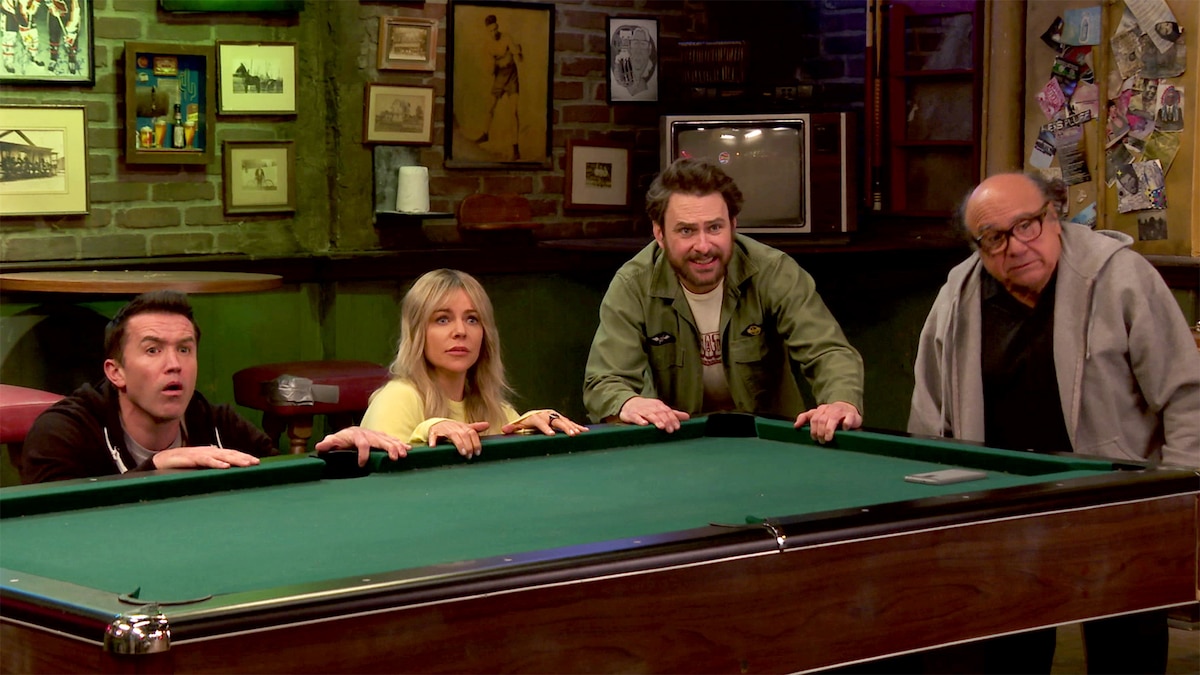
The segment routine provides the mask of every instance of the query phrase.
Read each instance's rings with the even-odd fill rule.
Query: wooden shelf
[[[389,211],[375,211],[375,226],[420,223],[426,220],[433,219],[454,218],[456,214],[449,212],[428,212],[420,213]]]

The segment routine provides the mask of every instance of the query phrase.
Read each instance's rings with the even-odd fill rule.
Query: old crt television
[[[703,159],[721,166],[737,183],[745,197],[743,209],[738,217],[738,231],[748,233],[809,234],[813,235],[845,233],[856,229],[856,189],[854,131],[850,112],[829,113],[744,114],[736,115],[668,115],[661,118],[662,168],[681,156]]]

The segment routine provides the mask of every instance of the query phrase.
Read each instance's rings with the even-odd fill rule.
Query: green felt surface
[[[470,463],[448,459],[446,465],[377,472],[369,477],[345,480],[305,480],[248,489],[217,488],[215,493],[0,519],[0,567],[116,593],[129,593],[140,587],[143,600],[178,600],[357,576],[689,529],[714,524],[744,524],[747,518],[770,518],[1071,478],[1106,471],[1105,463],[1054,461],[1039,475],[1017,475],[991,470],[987,480],[946,486],[915,485],[902,480],[908,474],[946,468],[934,461],[878,455],[882,441],[846,435],[842,445],[862,445],[866,453],[802,443],[800,433],[779,426],[765,434],[789,439],[688,438],[603,450],[603,432],[590,439],[539,439],[570,450],[575,440],[579,451]],[[962,466],[1014,457],[1011,453],[957,449]],[[310,459],[265,466],[260,473],[301,472]],[[548,447],[513,442],[512,448]],[[886,444],[907,454],[909,445]]]

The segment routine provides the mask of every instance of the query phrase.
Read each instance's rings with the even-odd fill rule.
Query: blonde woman
[[[475,278],[461,271],[441,269],[426,273],[415,282],[403,300],[401,310],[401,336],[395,358],[389,368],[392,379],[373,394],[361,426],[416,443],[424,442],[433,448],[441,438],[450,441],[466,458],[480,454],[480,435],[535,430],[550,436],[559,431],[572,436],[588,429],[551,410],[535,410],[519,415],[508,401],[511,390],[506,383],[492,305],[484,289]]]

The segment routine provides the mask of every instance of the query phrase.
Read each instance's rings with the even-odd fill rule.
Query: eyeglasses
[[[1005,230],[990,230],[973,239],[976,245],[985,253],[994,254],[1004,251],[1008,245],[1009,238],[1014,238],[1023,243],[1033,242],[1041,235],[1043,222],[1048,213],[1050,202],[1046,201],[1042,206],[1038,213],[1031,217],[1017,222],[1011,227]]]

